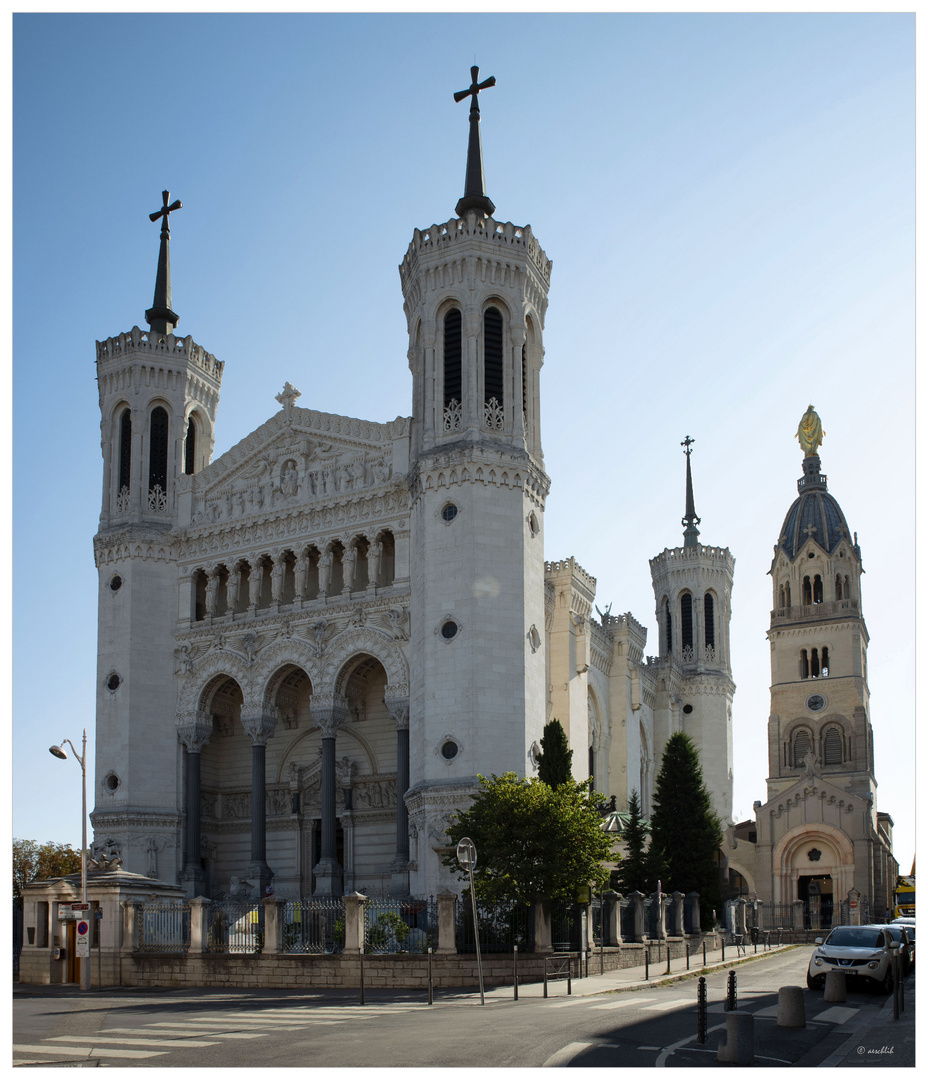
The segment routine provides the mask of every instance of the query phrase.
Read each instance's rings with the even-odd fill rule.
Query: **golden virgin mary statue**
[[[824,436],[821,420],[811,403],[800,421],[796,436],[806,457],[818,456],[818,448],[821,444]]]

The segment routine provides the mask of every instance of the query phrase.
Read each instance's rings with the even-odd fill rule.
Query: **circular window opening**
[[[451,502],[443,507],[441,514],[442,517],[445,522],[450,522],[454,520],[458,513],[458,509],[456,505]]]
[[[456,757],[458,753],[458,747],[456,743],[449,740],[442,745],[441,751],[442,755],[446,760],[450,760]]]
[[[690,703],[683,706],[683,713],[687,715],[691,714],[693,711],[693,707]]]
[[[814,551],[809,551],[808,554],[808,558],[813,560],[814,556]]]
[[[110,583],[110,587],[112,591],[116,592],[120,589],[123,583],[121,578],[119,575],[115,575],[112,579]]]
[[[110,675],[107,681],[107,688],[111,691],[117,690],[121,683],[120,677],[115,673]]]
[[[111,773],[107,775],[104,782],[106,789],[110,792],[115,792],[119,786],[119,778],[115,774]]]
[[[441,626],[441,634],[446,640],[450,640],[454,638],[458,631],[458,626],[454,621],[449,620]]]

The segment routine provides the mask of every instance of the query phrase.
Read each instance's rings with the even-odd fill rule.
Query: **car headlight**
[[[815,956],[813,959],[815,966],[822,966],[823,962],[824,962],[823,957],[819,956]]]

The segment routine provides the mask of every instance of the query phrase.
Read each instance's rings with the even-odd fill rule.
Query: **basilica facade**
[[[267,421],[214,460],[212,456],[224,365],[190,337],[177,336],[171,293],[169,215],[181,206],[164,193],[155,299],[147,323],[96,343],[104,468],[102,510],[94,548],[99,577],[96,762],[93,820],[96,850],[119,856],[125,869],[184,886],[187,895],[337,895],[353,890],[425,896],[459,886],[440,862],[449,816],[477,790],[477,775],[535,772],[544,722],[559,718],[573,750],[574,773],[624,807],[636,789],[647,817],[664,743],[677,730],[693,736],[719,818],[732,821],[732,694],[729,640],[734,561],[727,548],[700,543],[686,438],[684,541],[650,560],[658,636],[650,656],[643,621],[595,609],[596,581],[573,557],[550,559],[544,552],[545,504],[550,485],[542,448],[544,329],[552,265],[532,229],[497,216],[484,182],[474,69],[465,191],[449,221],[415,229],[399,268],[413,390],[410,416],[381,422],[331,414],[320,401],[302,402],[296,369]],[[842,565],[853,579],[856,555],[848,541]]]

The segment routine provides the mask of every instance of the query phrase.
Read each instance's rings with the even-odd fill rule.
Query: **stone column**
[[[207,951],[208,915],[210,900],[200,895],[190,900],[191,917],[191,935],[188,955],[201,955]]]
[[[701,931],[701,920],[699,899],[700,895],[697,891],[692,891],[686,895],[685,902],[685,930],[687,933],[696,934]]]
[[[793,929],[804,929],[804,908],[803,901],[797,899],[796,901],[792,902],[792,925]]]
[[[263,953],[268,954],[280,954],[283,950],[283,929],[285,901],[269,895],[263,899],[265,919],[264,940]]]
[[[243,712],[242,723],[244,730],[252,739],[251,825],[251,856],[247,872],[249,878],[257,884],[259,898],[263,896],[274,875],[266,860],[266,745],[274,730],[276,723],[276,709],[268,705],[250,714]]]
[[[357,892],[344,896],[345,918],[345,933],[344,954],[359,954],[363,945],[364,903],[367,898],[361,894]]]
[[[201,837],[200,814],[200,752],[212,733],[212,720],[209,714],[201,709],[196,712],[178,717],[177,731],[179,739],[187,751],[186,830],[185,846],[186,862],[181,874],[186,894],[191,897],[205,893],[206,876],[202,868],[200,855]]]
[[[644,909],[644,895],[639,891],[633,891],[628,895],[628,900],[633,912],[632,921],[634,929],[632,939],[635,942],[642,942],[645,940]]]
[[[347,715],[348,709],[347,702],[341,695],[331,694],[327,695],[315,694],[310,699],[311,718],[322,731],[321,838],[321,856],[313,871],[316,881],[314,895],[335,896],[342,895],[342,869],[337,859],[336,834],[336,733]]]
[[[672,895],[670,907],[671,918],[670,919],[670,928],[669,932],[671,936],[680,937],[684,935],[684,894],[676,890]]]
[[[408,812],[404,797],[409,785],[410,766],[409,761],[409,711],[408,688],[403,687],[405,694],[401,696],[387,696],[384,701],[390,715],[397,725],[397,749],[396,753],[397,769],[396,794],[396,851],[391,867],[391,892],[398,895],[409,895],[409,833]]]
[[[455,911],[457,896],[449,891],[437,895],[438,907],[438,915],[439,925],[437,954],[456,954],[455,927]]]
[[[128,900],[122,902],[124,917],[123,942],[123,951],[129,954],[133,953],[137,945],[138,929],[142,905],[140,901]]]

